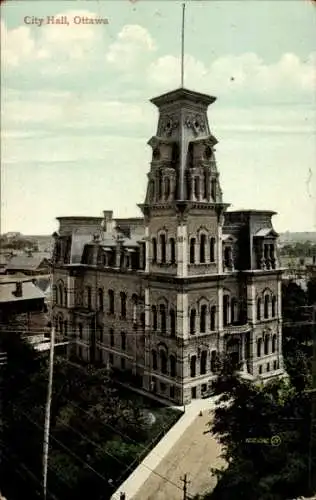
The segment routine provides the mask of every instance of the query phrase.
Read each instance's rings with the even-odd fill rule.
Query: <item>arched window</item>
[[[224,252],[224,265],[226,268],[230,268],[232,265],[232,252],[231,247],[225,247]]]
[[[170,238],[169,242],[170,246],[170,261],[173,265],[176,261],[176,249],[175,240],[174,238]]]
[[[195,177],[194,180],[194,191],[195,197],[198,201],[199,200],[200,194],[200,179],[199,177]]]
[[[167,372],[167,357],[165,351],[161,350],[160,352],[160,356],[161,372],[164,374],[168,373]]]
[[[200,363],[200,374],[202,375],[206,374],[207,360],[207,351],[205,350],[203,350],[201,354]]]
[[[267,355],[269,354],[269,348],[270,336],[268,335],[267,334],[264,338],[264,354]]]
[[[166,263],[166,238],[164,234],[161,234],[159,238],[160,248],[160,259],[161,263]]]
[[[265,319],[269,318],[269,309],[270,299],[269,295],[265,295],[264,300],[264,317]]]
[[[260,338],[258,339],[257,340],[257,357],[261,357],[262,345],[262,339]]]
[[[215,238],[212,237],[210,240],[210,262],[215,262]]]
[[[157,354],[155,350],[152,350],[152,366],[153,370],[157,370]]]
[[[104,303],[103,296],[103,289],[99,288],[98,293],[98,309],[99,311],[103,311],[103,301]]]
[[[235,323],[238,319],[237,306],[237,299],[235,298],[234,297],[231,301],[231,323]]]
[[[166,333],[166,308],[164,304],[161,304],[160,307],[160,328],[162,333]]]
[[[272,298],[272,312],[271,310],[272,317],[275,317],[276,315],[276,298],[274,295]]]
[[[277,338],[278,337],[274,334],[272,337],[272,353],[276,352]]]
[[[66,286],[64,289],[64,304],[66,308],[68,305],[68,294]]]
[[[216,368],[217,358],[216,352],[214,349],[211,353],[211,370],[214,374],[216,372]]]
[[[196,356],[194,355],[195,356],[191,356],[190,363],[190,377],[195,377],[196,375]]]
[[[167,176],[164,181],[164,195],[166,200],[168,200],[168,199],[170,195],[170,180]]]
[[[169,359],[170,365],[170,375],[171,377],[175,377],[176,375],[176,359],[174,355],[170,355]]]
[[[91,286],[87,286],[86,289],[87,304],[87,308],[90,310],[91,310],[92,304],[92,291]]]
[[[126,350],[126,334],[125,332],[121,332],[121,348],[122,350]]]
[[[155,332],[157,329],[158,321],[157,314],[157,310],[156,306],[152,306],[152,327]]]
[[[213,331],[216,329],[216,306],[212,306],[211,309],[210,328],[212,332]]]
[[[109,314],[114,314],[115,307],[114,306],[114,291],[112,290],[108,290],[109,307]]]
[[[205,263],[205,257],[206,241],[206,237],[203,233],[200,237],[200,263]]]
[[[190,241],[190,264],[194,264],[195,262],[195,246],[196,242],[195,238],[191,238]]]
[[[163,184],[162,171],[159,171],[158,178],[158,196],[160,200],[162,198],[163,190]]]
[[[257,320],[260,321],[261,319],[261,298],[258,298],[257,301]]]
[[[157,262],[157,242],[156,238],[153,238],[152,241],[152,262],[155,263]]]
[[[200,316],[200,331],[201,333],[205,333],[206,331],[206,323],[207,307],[206,305],[202,305],[201,307]]]
[[[122,318],[126,318],[126,293],[122,292],[120,293],[121,303],[121,316]]]
[[[211,184],[211,194],[213,201],[216,201],[216,184],[217,184],[215,179],[212,179]]]
[[[145,330],[145,314],[143,311],[140,316],[140,321],[142,330]]]
[[[171,309],[169,314],[170,318],[170,332],[171,336],[175,336],[176,332],[176,317],[174,309]]]
[[[55,284],[52,289],[53,293],[53,304],[57,304],[58,302],[57,291],[57,287]]]
[[[58,288],[59,290],[59,303],[62,307],[63,303],[63,286],[60,284]]]
[[[195,334],[196,328],[196,311],[195,309],[191,309],[190,314],[190,333],[191,335]]]
[[[230,299],[229,295],[224,295],[223,300],[223,325],[226,326],[229,324],[229,313],[230,303]]]

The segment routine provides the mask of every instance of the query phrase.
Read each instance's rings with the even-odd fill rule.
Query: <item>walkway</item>
[[[195,400],[186,407],[185,413],[144,460],[111,498],[111,500],[120,500],[120,492],[126,493],[126,500],[182,500],[183,496],[181,478],[187,472],[189,482],[188,489],[189,497],[207,490],[214,488],[216,483],[210,472],[210,468],[222,465],[223,461],[219,458],[220,446],[210,433],[204,434],[209,428],[207,424],[212,418],[212,410],[215,405],[214,397],[207,400]],[[204,415],[199,416],[200,409]]]

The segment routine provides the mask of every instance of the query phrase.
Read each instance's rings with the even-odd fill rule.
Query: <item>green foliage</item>
[[[147,447],[162,430],[162,423],[170,425],[178,416],[171,410],[156,411],[159,415],[155,424],[151,427],[146,424],[141,410],[146,406],[136,395],[135,399],[129,390],[120,391],[104,369],[97,369],[91,366],[79,364],[78,360],[68,360],[56,356],[54,366],[54,377],[51,413],[51,424],[48,481],[48,500],[54,495],[60,500],[65,499],[69,500],[87,497],[97,500],[108,499],[113,492],[138,463],[138,457],[143,457]],[[5,371],[3,424],[1,428],[1,444],[7,455],[6,464],[1,470],[0,483],[4,494],[11,500],[20,499],[20,492],[24,491],[27,498],[35,499],[41,496],[42,461],[45,407],[47,392],[48,360],[39,355],[17,335],[11,333],[5,339],[5,347],[8,353],[8,364]],[[24,480],[16,473],[22,462],[31,473]]]

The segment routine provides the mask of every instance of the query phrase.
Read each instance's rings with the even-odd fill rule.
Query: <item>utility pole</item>
[[[184,477],[179,479],[183,482],[183,500],[187,500],[188,499],[187,494],[187,488],[190,483],[191,482],[187,480],[187,474],[184,474]]]
[[[50,424],[51,404],[52,396],[53,374],[54,353],[55,337],[55,328],[53,325],[51,332],[50,352],[49,367],[49,375],[47,397],[45,416],[44,431],[43,456],[43,499],[46,500],[47,488],[47,476],[48,464],[49,442]]]

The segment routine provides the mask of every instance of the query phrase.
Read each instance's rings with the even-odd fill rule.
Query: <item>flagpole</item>
[[[182,20],[181,39],[181,88],[185,87],[184,86],[184,36],[185,16],[185,3],[183,3],[182,6]]]

